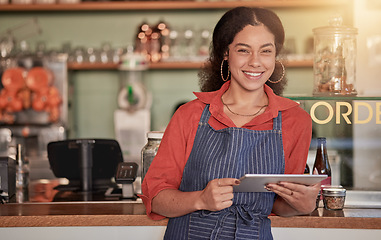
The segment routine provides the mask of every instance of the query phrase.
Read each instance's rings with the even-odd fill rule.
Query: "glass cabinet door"
[[[352,190],[381,191],[381,97],[291,97],[289,98],[297,102],[310,114],[313,124],[313,133],[308,161],[312,173],[312,168],[316,152],[316,137],[326,137],[329,158],[332,170],[332,184],[337,185],[341,185],[346,188]]]

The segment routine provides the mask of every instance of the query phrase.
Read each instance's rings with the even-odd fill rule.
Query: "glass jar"
[[[346,194],[346,189],[342,188],[338,188],[330,187],[328,188],[324,188],[322,191],[323,198],[324,208],[328,210],[342,210],[344,207],[345,200]]]
[[[157,153],[161,140],[163,136],[163,132],[156,131],[152,131],[147,133],[147,137],[148,139],[147,143],[143,148],[141,153],[142,159],[142,172],[141,181],[143,182],[144,177],[148,170],[148,169]]]
[[[314,84],[313,95],[318,96],[325,96],[342,95],[353,96],[358,94],[355,88],[356,60],[356,41],[357,29],[352,27],[342,26],[342,17],[335,17],[330,20],[330,25],[313,29],[314,37],[314,61],[313,65],[314,73]]]

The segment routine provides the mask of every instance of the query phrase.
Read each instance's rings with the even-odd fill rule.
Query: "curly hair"
[[[216,25],[213,32],[213,38],[210,47],[210,56],[205,64],[198,73],[199,79],[199,85],[202,92],[217,91],[225,83],[221,78],[221,63],[223,60],[224,55],[228,50],[229,45],[233,42],[235,36],[248,25],[256,26],[263,25],[274,35],[275,39],[276,56],[278,56],[283,47],[285,36],[284,29],[281,21],[277,15],[273,11],[262,8],[237,7],[226,12],[221,18]],[[281,95],[287,83],[285,77],[281,82],[274,84],[267,81],[266,84],[272,88],[275,94]],[[270,80],[276,81],[281,77],[283,70],[279,63],[277,63],[273,73],[270,78]],[[224,76],[227,76],[228,69],[224,69]]]

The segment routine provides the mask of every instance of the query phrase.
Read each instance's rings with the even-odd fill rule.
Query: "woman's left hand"
[[[293,215],[308,214],[312,212],[316,207],[316,199],[319,192],[321,186],[320,183],[313,185],[309,186],[288,182],[282,182],[278,183],[267,184],[266,188],[270,191],[274,192],[279,196],[291,207],[297,212],[293,214],[286,214],[287,211],[283,211],[286,209],[282,209],[283,215]]]

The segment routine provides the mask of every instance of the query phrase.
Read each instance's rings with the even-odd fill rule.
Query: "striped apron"
[[[192,150],[183,172],[183,177],[179,189],[186,192],[203,190],[210,181],[217,178],[239,178],[247,173],[268,174],[284,174],[284,156],[282,140],[281,111],[273,121],[273,130],[256,131],[237,127],[214,130],[207,122],[211,116],[208,104],[202,113]],[[179,217],[169,219],[164,239],[172,239],[176,240],[187,239],[266,239],[272,239],[271,228],[271,223],[268,218],[275,200],[275,194],[271,192],[263,192],[259,193],[234,193],[233,206],[215,212],[204,210],[195,212]]]

